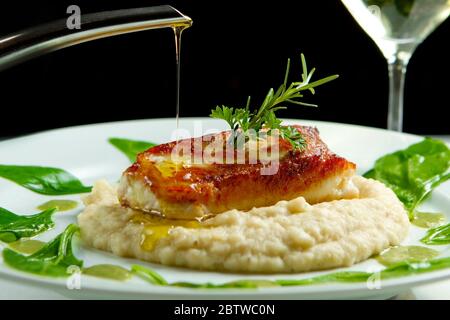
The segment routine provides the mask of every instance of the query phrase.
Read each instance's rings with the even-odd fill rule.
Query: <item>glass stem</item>
[[[403,107],[404,87],[407,64],[409,59],[401,59],[398,54],[388,59],[389,81],[389,97],[388,120],[388,124],[387,126],[388,130],[398,131],[401,132],[403,127]]]

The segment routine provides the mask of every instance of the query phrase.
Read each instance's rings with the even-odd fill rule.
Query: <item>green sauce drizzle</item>
[[[51,200],[42,204],[37,207],[40,210],[44,210],[52,208],[56,208],[58,212],[59,211],[67,211],[75,208],[79,205],[76,201],[70,200]]]
[[[445,220],[445,215],[441,213],[437,213],[421,212],[416,211],[414,214],[414,218],[411,222],[415,225],[422,228],[433,228],[441,225],[445,223],[446,219]]]
[[[46,243],[42,241],[36,240],[28,240],[30,239],[24,240],[22,239],[11,243],[9,243],[9,247],[15,251],[26,254],[32,254],[36,252],[46,245]]]
[[[92,276],[122,281],[128,280],[132,275],[132,273],[126,269],[116,265],[106,264],[99,264],[83,269],[83,274],[86,274]]]
[[[427,261],[438,256],[439,252],[435,250],[428,248],[420,246],[398,246],[387,249],[376,258],[382,265],[389,266],[395,265],[399,263],[406,262],[420,262]]]

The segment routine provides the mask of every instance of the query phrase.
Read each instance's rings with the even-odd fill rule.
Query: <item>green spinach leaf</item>
[[[380,272],[381,279],[386,279],[407,276],[435,271],[450,268],[450,257],[444,257],[426,261],[418,262],[402,262],[385,269]]]
[[[71,224],[64,231],[36,252],[30,255],[24,255],[7,248],[3,250],[3,259],[5,264],[12,268],[25,272],[41,275],[55,277],[69,277],[68,268],[74,266],[81,268],[84,262],[75,257],[72,248],[72,243],[73,235],[80,230],[77,225]]]
[[[30,190],[40,194],[49,195],[62,195],[82,193],[90,192],[92,187],[85,186],[74,176],[66,171],[58,168],[35,166],[4,165],[0,165],[0,176],[16,183]]]
[[[24,216],[17,215],[5,209],[0,207],[0,241],[9,242],[13,242],[25,237],[32,237],[53,227],[54,223],[52,220],[52,215],[56,212],[55,208],[48,209],[37,214]]]
[[[393,190],[409,212],[412,219],[415,208],[440,184],[450,178],[450,150],[443,141],[427,138],[422,141],[412,145],[405,149],[383,156],[376,161],[373,169],[363,175],[367,178],[372,178],[380,181]]]
[[[377,273],[353,271],[332,273],[310,278],[295,280],[274,280],[282,286],[303,285],[307,285],[320,283],[339,282],[347,283],[352,282],[362,282],[367,281],[372,278],[378,277],[380,280],[401,277],[422,273],[430,272],[448,268],[450,267],[450,257],[443,257],[445,258],[434,259],[426,261],[418,262],[405,261],[394,265],[383,270]]]
[[[361,282],[367,281],[372,275],[372,273],[353,271],[346,272],[338,272],[326,274],[320,276],[302,279],[289,279],[269,280],[253,279],[233,281],[219,284],[209,283],[201,283],[177,282],[170,284],[172,286],[194,288],[209,288],[213,289],[218,288],[240,288],[249,289],[265,287],[284,286],[301,286],[325,283],[342,282],[346,283]]]
[[[129,159],[132,163],[136,161],[137,154],[141,153],[141,152],[145,151],[151,147],[155,146],[156,144],[149,142],[132,140],[120,138],[110,138],[108,141],[119,150],[125,154]]]
[[[446,224],[446,225],[436,227],[428,230],[426,234],[420,241],[428,245],[439,245],[450,244],[450,224]]]
[[[136,274],[141,278],[153,284],[158,285],[168,285],[168,283],[160,274],[153,270],[140,265],[132,265],[131,270],[132,272]]]

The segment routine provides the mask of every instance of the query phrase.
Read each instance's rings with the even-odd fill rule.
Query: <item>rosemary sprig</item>
[[[232,137],[237,140],[247,140],[249,137],[249,131],[258,132],[262,129],[267,129],[268,133],[272,130],[278,130],[281,138],[290,142],[294,149],[302,149],[306,143],[299,131],[292,127],[281,125],[282,121],[276,117],[276,111],[286,109],[287,104],[299,105],[313,107],[317,107],[317,105],[306,103],[299,100],[303,95],[302,91],[308,91],[313,94],[315,94],[314,88],[338,78],[338,75],[329,76],[322,79],[311,82],[312,77],[315,71],[315,68],[308,72],[305,56],[301,53],[302,70],[301,81],[292,82],[288,85],[290,69],[290,59],[288,59],[283,85],[282,83],[276,91],[271,87],[259,108],[253,111],[250,110],[251,96],[248,97],[246,106],[243,108],[238,108],[223,106],[218,106],[212,110],[210,117],[225,120],[230,126],[233,132]],[[238,139],[243,136],[246,139]]]

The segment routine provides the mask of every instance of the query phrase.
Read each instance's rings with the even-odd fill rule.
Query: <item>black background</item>
[[[96,0],[76,1],[17,1],[12,4],[0,3],[0,34],[5,35],[16,30],[66,16],[66,7],[71,4],[79,4],[82,14],[95,11],[166,4],[171,4],[194,20],[194,25],[183,34],[182,57],[181,116],[207,116],[211,108],[218,104],[243,105],[247,95],[252,95],[254,102],[259,102],[269,88],[281,84],[287,57],[294,58],[293,70],[300,72],[298,61],[300,51],[305,54],[309,65],[317,67],[316,77],[339,73],[339,79],[317,90],[317,94],[308,98],[309,102],[318,103],[321,107],[316,109],[294,106],[283,113],[283,117],[312,119],[351,123],[385,128],[387,114],[388,82],[386,62],[376,46],[358,25],[338,0],[253,2],[247,1],[130,1],[117,2]],[[175,57],[173,31],[166,29],[143,32],[94,41],[49,54],[0,73],[1,124],[0,136],[10,136],[70,125],[140,118],[173,117],[175,113]],[[405,101],[405,131],[422,134],[450,134],[447,116],[450,67],[450,19],[441,25],[416,51],[409,64]]]

